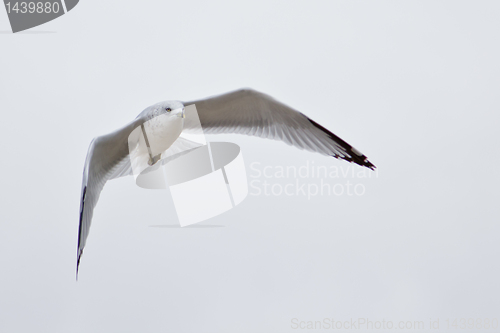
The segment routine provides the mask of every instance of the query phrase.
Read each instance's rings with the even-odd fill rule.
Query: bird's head
[[[177,101],[166,101],[155,104],[148,108],[148,115],[150,119],[163,115],[165,115],[168,117],[178,117],[183,118],[185,117],[184,110],[184,106],[181,102]]]

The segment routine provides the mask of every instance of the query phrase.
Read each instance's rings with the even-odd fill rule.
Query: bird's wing
[[[84,167],[81,198],[78,239],[77,260],[77,275],[79,264],[90,228],[94,208],[99,198],[101,191],[108,180],[129,174],[131,170],[129,156],[129,148],[128,139],[131,132],[145,120],[138,118],[121,129],[112,133],[93,139],[89,147]]]
[[[303,114],[287,106],[267,95],[250,89],[242,89],[222,95],[184,103],[185,106],[195,104],[204,134],[235,133],[283,141],[288,144],[296,147],[346,160],[374,170],[375,166],[362,154],[346,142],[322,126]],[[183,129],[196,129],[196,124],[186,117]]]
[[[104,136],[97,137],[91,143],[86,158],[83,176],[81,199],[79,228],[78,239],[77,262],[77,274],[79,264],[90,228],[94,208],[98,200],[105,183],[109,180],[125,176],[132,175],[133,171],[130,159],[130,146],[129,137],[133,130],[141,125],[144,121],[140,115],[138,119],[119,130]],[[156,165],[163,165],[185,154],[191,150],[202,145],[185,138],[179,137],[170,148],[162,154],[161,162]]]

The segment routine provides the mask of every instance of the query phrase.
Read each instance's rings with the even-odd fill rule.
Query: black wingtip
[[[76,281],[78,281],[78,273],[80,261],[81,257],[83,253],[83,249],[80,249],[81,236],[82,228],[83,214],[84,210],[84,206],[86,195],[87,186],[86,185],[83,189],[80,211],[79,222],[78,236],[77,251],[77,255],[76,276]]]
[[[369,161],[368,161],[367,157],[359,152],[354,148],[346,142],[336,135],[321,125],[306,116],[306,117],[311,123],[313,125],[320,130],[325,133],[333,140],[343,147],[348,155],[349,156],[339,156],[331,155],[336,158],[341,158],[347,161],[355,163],[361,166],[363,166],[373,170],[377,167]]]
[[[376,168],[376,166],[369,161],[365,155],[361,155],[359,160],[361,161],[362,159],[362,162],[356,161],[351,161],[358,164],[359,165],[364,166],[372,170],[375,170]]]
[[[81,257],[83,253],[83,252],[84,251],[79,249],[77,255],[76,273],[76,281],[78,281],[79,266]]]

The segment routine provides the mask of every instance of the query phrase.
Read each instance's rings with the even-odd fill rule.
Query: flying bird
[[[78,277],[78,269],[89,232],[94,208],[105,184],[108,180],[133,174],[130,153],[129,139],[134,130],[140,127],[149,134],[145,137],[148,149],[135,153],[150,165],[159,165],[158,161],[166,160],[161,153],[169,149],[175,151],[175,146],[185,147],[190,145],[188,141],[178,136],[184,131],[189,132],[201,124],[203,132],[207,134],[234,133],[282,141],[298,148],[346,160],[373,170],[375,166],[360,152],[324,127],[308,117],[265,94],[251,89],[242,89],[221,95],[189,102],[173,101],[160,102],[145,109],[131,123],[112,133],[94,138],[89,147],[84,168],[81,195],[76,272]],[[185,107],[195,104],[199,119],[199,123],[185,114]],[[155,147],[156,151],[152,152],[151,147]]]

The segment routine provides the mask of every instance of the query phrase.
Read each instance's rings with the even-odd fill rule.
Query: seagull
[[[291,108],[268,95],[251,89],[241,89],[229,93],[189,102],[173,101],[166,101],[155,104],[145,109],[131,123],[112,133],[94,138],[90,144],[84,165],[79,222],[76,275],[78,279],[79,266],[90,228],[93,212],[105,183],[109,180],[133,174],[130,153],[129,138],[135,129],[140,128],[149,134],[145,138],[148,149],[134,152],[151,166],[169,161],[161,153],[178,146],[184,149],[172,149],[176,152],[189,149],[189,141],[178,136],[182,133],[198,129],[200,123],[204,134],[241,134],[282,141],[291,146],[348,161],[373,170],[375,166],[359,151],[324,127],[302,113]],[[200,122],[185,115],[185,107],[195,104]],[[156,151],[152,152],[151,147],[155,147]]]

